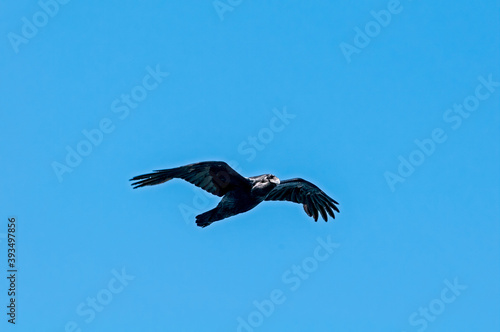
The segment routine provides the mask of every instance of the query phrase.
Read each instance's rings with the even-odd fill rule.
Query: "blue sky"
[[[440,3],[427,1],[302,2],[206,1],[193,4],[181,1],[117,2],[44,0],[1,3],[0,122],[2,161],[0,248],[2,275],[7,274],[7,218],[16,217],[17,260],[16,327],[7,322],[8,280],[0,282],[2,331],[403,331],[498,331],[500,327],[499,246],[500,188],[500,93],[498,1]],[[218,199],[181,180],[133,191],[128,180],[136,175],[204,160],[225,160],[247,177],[271,172],[282,179],[301,177],[312,181],[340,203],[341,212],[333,222],[313,222],[298,205],[287,202],[264,203],[251,211],[201,229],[194,224],[195,215],[216,206]]]

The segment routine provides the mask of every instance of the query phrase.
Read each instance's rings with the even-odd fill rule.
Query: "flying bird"
[[[141,187],[160,184],[175,178],[179,178],[222,198],[218,205],[213,209],[196,216],[196,224],[201,227],[205,227],[215,222],[250,210],[263,201],[289,201],[302,204],[306,214],[317,221],[320,213],[324,221],[328,220],[327,214],[335,219],[334,211],[339,212],[338,203],[315,185],[301,178],[297,178],[280,181],[276,176],[269,174],[251,177],[243,177],[226,163],[221,161],[206,161],[170,169],[156,170],[152,173],[137,176],[131,179],[134,189]]]

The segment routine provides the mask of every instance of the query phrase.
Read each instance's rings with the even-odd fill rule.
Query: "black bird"
[[[319,212],[324,220],[328,219],[327,214],[335,218],[333,210],[339,212],[336,201],[331,198],[315,185],[305,180],[298,178],[280,181],[276,176],[268,174],[252,177],[244,177],[231,168],[227,163],[219,161],[207,161],[170,169],[156,170],[152,173],[137,176],[131,179],[134,189],[145,186],[161,184],[175,178],[181,178],[213,194],[223,198],[215,208],[195,217],[198,226],[205,227],[216,221],[250,210],[263,201],[289,201],[302,204],[307,215],[313,217],[317,222]]]

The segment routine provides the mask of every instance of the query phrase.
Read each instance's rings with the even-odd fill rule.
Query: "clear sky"
[[[498,331],[500,327],[500,134],[499,1],[359,1],[199,1],[67,1],[44,0],[0,3],[1,180],[0,262],[0,330],[5,331],[413,331]],[[179,179],[156,187],[132,190],[128,179],[150,171],[210,160],[228,161],[246,177],[270,172],[282,179],[302,177],[316,184],[340,203],[341,212],[333,222],[314,222],[297,203],[268,201],[251,211],[201,229],[195,225],[195,215],[216,206],[218,199]],[[16,221],[16,327],[8,323],[7,222],[13,216]]]

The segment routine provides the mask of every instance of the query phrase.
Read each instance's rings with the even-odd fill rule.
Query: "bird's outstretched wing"
[[[294,178],[296,179],[283,180],[269,193],[265,200],[284,201],[289,201],[302,204],[307,215],[313,217],[316,222],[318,220],[318,211],[326,222],[327,220],[327,212],[332,218],[336,218],[333,211],[339,212],[339,210],[335,204],[340,204],[331,198],[315,185],[307,181],[300,178]]]
[[[156,170],[152,173],[137,176],[129,180],[137,182],[132,183],[133,189],[145,186],[160,184],[175,178],[179,178],[187,181],[217,196],[223,196],[229,191],[246,186],[251,187],[251,182],[231,168],[227,163],[218,161],[207,161],[188,165],[170,169]]]

